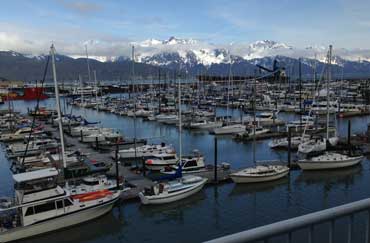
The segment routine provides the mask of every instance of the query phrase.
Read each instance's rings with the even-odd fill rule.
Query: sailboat
[[[227,118],[227,122],[224,126],[220,127],[217,127],[212,130],[212,133],[216,135],[221,135],[236,134],[241,133],[246,131],[246,126],[242,124],[229,124],[229,108],[230,94],[229,89],[230,91],[231,75],[231,70],[232,62],[230,52],[229,55],[229,76],[228,80],[227,97],[227,105],[226,109],[227,115],[226,113]]]
[[[298,152],[303,154],[307,154],[313,152],[319,152],[324,151],[326,150],[328,145],[334,146],[338,143],[339,139],[336,134],[336,130],[334,130],[334,136],[330,136],[330,129],[329,125],[330,117],[330,94],[329,83],[331,80],[331,72],[330,67],[331,69],[332,51],[332,47],[330,44],[328,55],[328,65],[326,85],[326,94],[327,98],[326,109],[327,109],[326,116],[326,137],[324,138],[314,138],[300,144],[299,144],[298,148]],[[304,132],[303,135],[304,137]]]
[[[0,228],[0,242],[8,242],[30,237],[82,223],[96,218],[103,215],[111,210],[114,204],[119,198],[121,192],[118,187],[114,190],[103,189],[86,191],[87,192],[75,195],[67,187],[63,187],[57,184],[57,179],[59,172],[55,167],[13,175],[13,179],[15,183],[15,198],[9,199],[5,207],[0,208],[1,215],[7,215],[1,219],[2,224]],[[58,119],[59,131],[62,148],[62,153],[63,167],[66,168],[65,148],[64,144],[58,87],[56,75],[55,60],[55,49],[52,44],[51,49],[53,72]]]
[[[300,168],[304,170],[312,170],[333,169],[342,168],[357,165],[363,160],[364,156],[355,156],[345,155],[340,153],[334,152],[325,152],[324,154],[307,159],[300,160],[297,162]],[[326,144],[329,140],[334,138],[329,138],[329,127],[328,129],[329,111],[327,114],[327,135],[326,140],[323,140],[312,145],[312,147],[316,146],[317,148],[319,145],[322,151],[326,150]],[[330,44],[329,48],[328,59],[329,68],[328,72],[327,89],[327,99],[329,99],[329,92],[328,82],[330,81],[330,69],[332,53],[332,47]],[[309,148],[309,146],[305,147],[300,147],[301,150]],[[327,104],[329,104],[329,100]],[[328,110],[329,107],[327,106]]]
[[[230,174],[231,179],[236,183],[253,183],[271,181],[279,179],[288,175],[289,171],[289,167],[282,165],[277,165],[265,164],[260,161],[258,166],[255,159],[256,129],[256,115],[255,100],[256,86],[255,84],[254,91],[253,106],[254,110],[253,133],[253,161],[255,166],[243,169],[234,173]],[[256,84],[256,80],[255,83]]]
[[[139,196],[142,204],[161,204],[174,202],[188,197],[198,192],[203,188],[207,181],[207,179],[199,176],[191,175],[182,176],[182,164],[181,166],[182,158],[182,126],[181,103],[181,83],[179,79],[178,84],[178,105],[179,113],[178,111],[179,129],[179,158],[180,164],[177,173],[174,175],[179,178],[165,182],[156,183],[155,185],[150,187],[139,193]]]

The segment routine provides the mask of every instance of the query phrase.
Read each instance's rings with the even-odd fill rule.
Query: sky
[[[128,43],[152,38],[161,39],[167,39],[171,36],[182,38],[192,38],[211,43],[221,44],[230,43],[248,43],[265,39],[283,42],[296,47],[304,47],[314,45],[327,45],[332,44],[336,47],[370,49],[370,0],[226,0],[187,0],[183,1],[169,0],[100,0],[14,0],[1,2],[0,27],[0,50],[15,50],[23,53],[38,54],[47,52],[52,41],[58,49],[67,54],[83,54],[83,43],[93,43],[97,46],[104,46],[101,52],[127,52],[129,48]]]

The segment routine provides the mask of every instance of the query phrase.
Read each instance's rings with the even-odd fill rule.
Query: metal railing
[[[315,229],[314,226],[325,223],[329,223],[328,238],[328,243],[333,243],[334,239],[335,221],[346,216],[350,218],[347,224],[347,237],[346,242],[350,243],[352,242],[354,227],[353,220],[354,222],[354,215],[361,212],[367,211],[365,235],[365,242],[369,243],[370,221],[370,198],[339,206],[316,212],[297,217],[263,226],[252,229],[229,235],[223,237],[208,241],[205,243],[239,243],[256,242],[260,241],[265,242],[269,242],[272,238],[286,235],[286,243],[292,243],[292,233],[299,230],[308,229],[307,242],[312,243]]]

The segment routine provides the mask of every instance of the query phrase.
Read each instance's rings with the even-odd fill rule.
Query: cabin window
[[[99,181],[84,181],[84,184],[86,185],[95,186],[93,185],[98,185],[99,183]]]
[[[33,207],[28,207],[26,211],[25,216],[29,216],[34,214],[34,207],[32,206]]]
[[[58,209],[64,208],[63,207],[63,201],[61,200],[56,202],[57,208]]]
[[[171,160],[176,159],[175,156],[169,156],[164,158],[166,160]]]
[[[43,204],[35,206],[34,205],[35,214],[42,213],[48,211],[55,210],[55,202],[49,202],[44,204]]]
[[[73,204],[70,200],[66,199],[64,199],[64,203],[65,207],[70,206]]]
[[[184,166],[185,167],[190,167],[197,166],[197,164],[196,160],[190,160],[192,161],[188,161]]]

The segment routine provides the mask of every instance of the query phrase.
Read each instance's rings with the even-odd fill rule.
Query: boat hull
[[[164,204],[174,202],[188,197],[198,192],[203,188],[207,181],[207,179],[203,179],[202,181],[198,183],[193,187],[183,192],[179,193],[175,193],[174,195],[168,196],[150,196],[148,197],[143,195],[143,193],[139,193],[139,196],[142,203],[143,204],[147,205],[148,204]]]
[[[332,169],[336,169],[348,167],[356,165],[362,161],[363,157],[357,157],[352,159],[344,161],[338,162],[339,161],[332,162],[334,161],[322,161],[318,162],[306,160],[304,161],[298,161],[297,163],[299,167],[303,170],[319,170]]]
[[[289,171],[289,169],[283,171],[272,175],[264,176],[247,176],[243,175],[243,176],[232,174],[230,176],[234,183],[254,183],[265,182],[270,181],[277,180],[284,177],[288,175]]]
[[[92,220],[105,214],[109,212],[118,198],[116,198],[108,203],[103,205],[84,210],[74,213],[57,218],[51,219],[44,222],[22,227],[19,227],[0,233],[0,243],[13,241],[30,237],[53,231],[76,225],[87,221]]]

